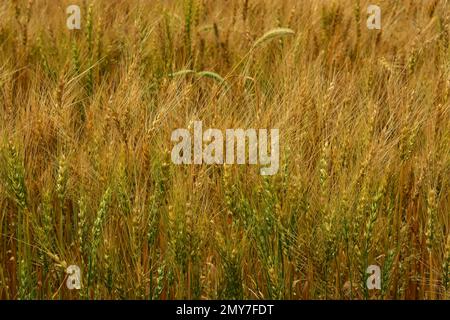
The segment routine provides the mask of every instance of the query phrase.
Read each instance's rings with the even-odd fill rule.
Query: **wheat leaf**
[[[253,48],[255,48],[275,38],[276,38],[289,35],[294,35],[295,33],[292,29],[286,28],[276,28],[271,30],[266,33],[261,37],[253,44]]]

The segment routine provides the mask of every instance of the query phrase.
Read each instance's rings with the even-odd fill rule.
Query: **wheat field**
[[[0,299],[450,299],[450,3],[446,0],[325,0],[97,0],[3,0],[0,4],[0,232]],[[190,128],[198,119],[208,128],[280,128],[280,169],[274,176],[260,176],[258,165],[175,165],[171,160],[171,132],[177,128]],[[367,29],[367,7],[374,3],[382,9],[382,30]],[[68,30],[66,7],[75,4],[81,10],[81,29]],[[81,268],[81,290],[69,290],[66,285],[68,265]],[[381,267],[381,288],[369,289],[367,268],[372,265]]]

